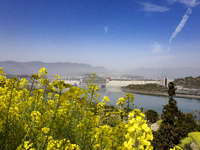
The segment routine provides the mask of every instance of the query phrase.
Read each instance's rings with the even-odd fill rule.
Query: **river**
[[[134,107],[141,108],[142,106],[144,111],[145,111],[149,109],[152,109],[158,112],[158,114],[160,114],[162,113],[163,105],[166,105],[168,102],[168,97],[166,96],[157,96],[147,95],[132,93],[134,96]],[[185,113],[191,112],[194,110],[200,110],[200,100],[198,99],[181,98],[175,97],[174,99],[177,101],[178,109]],[[106,87],[108,88],[103,88],[99,89],[98,93],[101,95],[99,101],[101,101],[104,96],[108,96],[110,99],[110,105],[115,105],[119,97],[124,97],[126,92],[121,91],[120,88],[112,87]]]

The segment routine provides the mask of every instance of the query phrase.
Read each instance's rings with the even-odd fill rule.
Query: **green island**
[[[175,83],[177,91],[176,92],[176,96],[174,97],[178,97],[193,98],[200,99],[200,76],[198,77],[193,77],[189,76],[191,77],[180,78],[174,79],[174,83]],[[126,92],[130,92],[142,94],[155,95],[160,95],[167,96],[166,89],[167,91],[167,87],[161,86],[163,85],[153,84],[149,84],[137,85],[132,84],[125,86],[121,87],[121,90]]]
[[[147,84],[137,85],[131,84],[127,86],[123,86],[122,89],[129,89],[139,91],[155,92],[159,92],[166,93],[167,87],[161,86],[163,85],[153,84]]]

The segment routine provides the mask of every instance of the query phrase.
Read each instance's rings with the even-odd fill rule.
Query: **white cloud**
[[[169,2],[174,3],[176,2],[184,4],[189,7],[194,7],[200,4],[200,2],[196,2],[196,0],[168,0]]]
[[[154,12],[164,12],[169,10],[169,8],[165,7],[152,4],[148,3],[139,3],[142,4],[144,7],[143,11]]]
[[[106,26],[104,26],[104,32],[107,33],[108,31],[108,27]]]
[[[153,48],[152,52],[157,53],[161,53],[163,48],[161,47],[163,46],[157,43],[156,43],[152,46]]]
[[[189,17],[189,14],[191,14],[192,10],[191,8],[188,8],[187,11],[183,17],[183,18],[180,23],[177,27],[174,32],[170,38],[169,44],[170,42],[171,44],[172,39],[176,37],[177,34],[181,31],[184,26],[186,22]]]

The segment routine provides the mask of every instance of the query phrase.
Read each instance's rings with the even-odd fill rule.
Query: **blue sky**
[[[181,67],[187,67],[200,68],[200,5],[200,1],[196,0],[103,0],[12,0],[0,0],[0,61],[10,60],[23,62],[32,61],[85,63],[94,66],[103,66],[109,69],[120,70],[138,68],[142,67],[147,68],[159,68],[168,67],[172,68]]]

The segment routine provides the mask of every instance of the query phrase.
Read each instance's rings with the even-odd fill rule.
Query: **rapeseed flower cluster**
[[[139,109],[135,109],[129,113],[128,121],[118,120],[116,126],[112,127],[106,124],[100,124],[100,116],[104,111],[106,105],[109,105],[109,97],[104,97],[101,103],[97,101],[99,100],[98,87],[91,81],[88,85],[88,89],[86,90],[76,87],[72,87],[59,79],[61,78],[56,74],[55,80],[51,84],[47,77],[47,70],[43,67],[38,74],[32,74],[31,79],[31,85],[28,85],[28,81],[24,79],[19,80],[16,78],[8,79],[3,75],[4,73],[2,68],[0,68],[0,149],[9,150],[7,149],[28,150],[44,149],[51,150],[63,149],[70,150],[83,150],[87,149],[98,150],[106,149],[133,150],[145,149],[152,150],[151,142],[153,139],[153,135],[150,129],[147,125],[144,119],[144,115]],[[119,99],[117,104],[121,107],[123,105],[130,106],[134,100],[133,94],[126,94],[125,97]],[[121,109],[116,109],[115,114],[128,114]],[[93,81],[95,75],[93,72],[91,79]],[[108,117],[110,114],[106,112],[105,117]],[[93,107],[95,103],[97,107]]]

